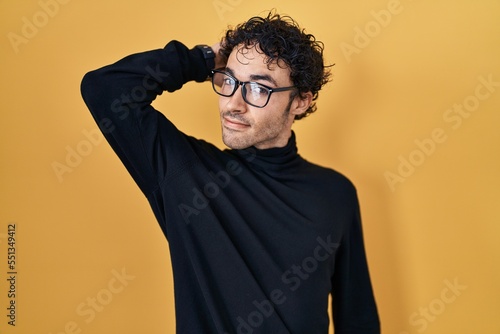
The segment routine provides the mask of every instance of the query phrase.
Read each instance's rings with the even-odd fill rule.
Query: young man
[[[221,43],[213,47],[197,46],[191,49],[174,40],[162,49],[131,55],[113,64],[87,74],[82,81],[82,93],[85,101],[107,139],[149,201],[169,244],[173,266],[177,333],[328,333],[328,298],[331,293],[335,334],[379,333],[379,321],[366,262],[356,190],[342,174],[308,162],[298,155],[292,123],[316,110],[314,103],[322,86],[328,81],[328,72],[323,64],[321,43],[303,32],[291,18],[271,13],[266,18],[255,17],[227,32]],[[214,91],[220,95],[219,105],[223,141],[231,149],[221,150],[210,144],[182,133],[162,114],[153,109],[151,102],[164,91],[174,92],[190,81],[204,82],[210,75]],[[194,115],[200,111],[183,110]]]

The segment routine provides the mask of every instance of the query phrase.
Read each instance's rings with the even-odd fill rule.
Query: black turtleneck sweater
[[[331,292],[335,334],[379,333],[379,322],[366,261],[356,191],[348,179],[333,170],[312,164],[298,155],[294,134],[285,147],[268,149],[221,150],[211,144],[186,135],[177,129],[166,117],[151,106],[151,102],[164,91],[174,92],[189,81],[204,82],[209,72],[199,49],[188,50],[183,44],[172,40],[165,48],[129,56],[113,64],[86,74],[82,83],[83,97],[104,135],[147,198],[169,243],[174,279],[177,334],[211,333],[295,333],[328,333],[328,297]]]

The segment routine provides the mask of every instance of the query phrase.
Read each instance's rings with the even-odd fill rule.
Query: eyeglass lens
[[[262,107],[267,104],[270,91],[265,87],[257,83],[254,82],[242,83],[242,92],[245,102],[258,107]],[[214,84],[214,88],[218,94],[228,97],[233,95],[237,89],[236,80],[230,76],[224,73],[216,72],[214,74],[213,82],[217,82],[221,83],[221,87]]]

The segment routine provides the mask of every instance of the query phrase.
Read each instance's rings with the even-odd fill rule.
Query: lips
[[[250,125],[246,123],[240,121],[233,118],[223,117],[223,120],[224,126],[229,128],[236,129],[244,129],[249,127]]]

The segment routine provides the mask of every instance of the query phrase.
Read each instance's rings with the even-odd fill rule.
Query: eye
[[[256,96],[260,96],[263,97],[267,96],[269,92],[268,89],[256,83],[252,83],[250,86],[250,89],[252,93],[252,95]]]
[[[226,76],[223,81],[224,86],[225,85],[232,86],[236,83],[235,82],[232,78]]]

